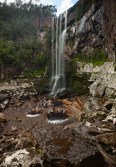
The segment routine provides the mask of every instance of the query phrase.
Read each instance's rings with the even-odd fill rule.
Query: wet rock
[[[87,131],[89,134],[93,135],[97,135],[101,133],[102,133],[104,132],[96,127],[89,127]]]
[[[72,91],[70,89],[66,89],[62,91],[57,93],[57,97],[63,99],[63,98],[67,98],[72,96]]]
[[[9,95],[0,94],[0,102],[1,102],[9,97],[7,96]]]
[[[107,110],[111,110],[113,106],[113,103],[109,103],[105,105],[105,106]]]
[[[115,146],[116,146],[116,133],[115,132],[113,133],[109,133],[98,135],[97,134],[96,138],[98,141],[108,145]]]
[[[2,113],[0,113],[0,122],[6,122],[6,118],[4,114]]]
[[[97,166],[101,167],[105,167],[105,161],[101,153],[99,152],[98,152],[93,155],[84,159],[80,164],[79,167],[99,167]]]
[[[3,101],[2,102],[0,105],[2,109],[5,109],[9,103],[9,99],[6,99]]]
[[[2,107],[0,104],[0,112],[1,112],[3,108]]]
[[[56,111],[52,110],[51,109],[47,115],[48,120],[52,121],[57,120],[62,120],[60,121],[67,119],[68,117],[67,113],[65,112],[63,111],[65,110],[59,109]]]

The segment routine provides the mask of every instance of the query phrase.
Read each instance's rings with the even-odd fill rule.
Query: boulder
[[[99,135],[96,136],[96,139],[100,142],[105,143],[103,144],[109,145],[116,146],[116,132],[112,133],[107,133]]]
[[[4,114],[2,113],[0,113],[0,122],[3,122],[1,123],[6,122],[6,118]]]
[[[0,105],[1,110],[2,109],[5,109],[9,103],[9,99],[6,99],[2,101]]]
[[[6,99],[8,98],[8,96],[3,94],[0,94],[0,102],[1,102]]]

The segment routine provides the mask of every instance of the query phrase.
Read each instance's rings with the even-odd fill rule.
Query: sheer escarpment
[[[104,36],[105,46],[107,49],[108,54],[109,52],[109,57],[114,59],[115,61],[116,59],[116,11],[115,7],[116,5],[116,1],[114,0],[104,0],[103,9],[103,26]]]
[[[84,53],[90,56],[91,55],[92,57],[92,52],[97,48],[101,49],[99,50],[104,50],[110,59],[115,60],[116,44],[116,13],[115,9],[116,3],[114,0],[108,1],[110,0],[104,1],[100,0],[92,1],[84,0],[80,0],[76,5],[69,9],[68,14],[68,26],[66,55],[70,57],[74,56],[80,53]]]

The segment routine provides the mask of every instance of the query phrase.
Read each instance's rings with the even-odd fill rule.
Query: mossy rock
[[[36,80],[36,83],[35,81],[34,86],[39,95],[49,94],[49,89],[50,77],[46,76],[45,77],[41,77],[41,79]]]
[[[97,116],[100,120],[104,120],[107,116],[107,114],[105,113],[98,113]]]
[[[77,96],[88,94],[89,94],[89,87],[91,83],[89,80],[90,79],[90,75],[89,75],[86,73],[81,74],[81,75],[77,73],[77,66],[76,62],[71,60],[72,61],[66,62],[66,88],[71,90],[72,92],[72,96],[78,95]]]

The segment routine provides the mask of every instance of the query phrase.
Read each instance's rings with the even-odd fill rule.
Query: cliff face
[[[66,54],[69,58],[70,57],[74,56],[81,52],[85,53],[90,55],[92,52],[94,48],[100,48],[100,49],[104,48],[108,54],[108,57],[114,60],[115,60],[116,44],[116,10],[115,12],[116,1],[114,0],[108,1],[110,0],[105,1],[99,0],[93,1],[85,0],[81,0],[71,8],[68,11],[68,24],[67,37]]]
[[[114,59],[115,61],[116,59],[116,7],[115,9],[116,5],[116,1],[114,0],[104,0],[103,7],[103,24],[104,40],[105,46],[107,50],[108,54],[109,52],[109,57]]]
[[[50,30],[52,25],[52,17],[40,17],[42,18],[37,17],[35,21],[35,25],[37,32],[37,38],[41,40],[42,42],[46,42],[45,41],[46,32]]]
[[[65,53],[67,58],[75,56],[79,53],[81,52],[87,54],[87,55],[91,55],[92,51],[96,48],[105,49],[106,53],[107,53],[109,58],[113,60],[115,60],[116,50],[116,9],[115,11],[116,1],[114,0],[79,0],[75,5],[68,10],[67,34],[67,36],[66,52]],[[44,41],[44,40],[46,33],[44,28],[47,26],[47,27],[51,29],[52,23],[52,18],[37,18],[36,22],[35,23],[37,29],[38,39]]]

